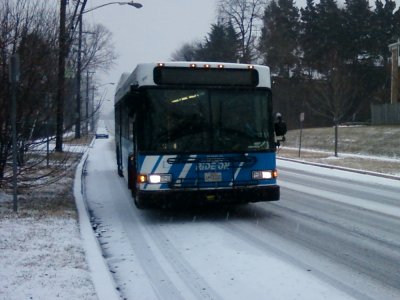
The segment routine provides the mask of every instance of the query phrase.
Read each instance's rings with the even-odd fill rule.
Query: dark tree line
[[[9,59],[13,53],[19,53],[20,61],[20,73],[17,91],[17,123],[18,161],[21,166],[25,160],[25,147],[29,147],[28,140],[32,140],[42,129],[44,119],[49,119],[54,112],[50,106],[46,107],[46,99],[54,93],[56,73],[53,63],[57,56],[56,48],[57,42],[57,36],[55,30],[57,21],[50,12],[50,8],[48,5],[23,1],[2,1],[0,5],[0,113],[0,186],[4,186],[10,178],[10,170],[12,142],[10,111],[11,103],[11,87],[9,81]]]
[[[275,101],[275,107],[285,115],[291,128],[297,128],[299,112],[306,112],[306,126],[319,126],[337,124],[344,122],[368,122],[370,118],[370,103],[388,102],[390,95],[390,54],[388,45],[400,39],[400,9],[393,0],[376,0],[374,7],[370,6],[368,0],[347,0],[340,5],[334,0],[307,0],[306,7],[297,8],[294,0],[272,0],[267,2],[252,0],[221,0],[217,24],[212,24],[210,32],[203,42],[198,42],[181,49],[174,54],[174,59],[253,63],[260,63],[270,66],[274,80],[273,89]],[[184,52],[189,49],[191,54],[185,58]]]
[[[11,85],[9,81],[9,67],[10,57],[17,52],[19,57],[20,73],[16,91],[17,113],[17,153],[19,186],[30,187],[34,183],[45,184],[63,175],[63,170],[68,167],[71,153],[58,154],[51,151],[50,156],[43,155],[48,141],[54,140],[56,125],[57,63],[59,50],[58,40],[59,36],[58,1],[26,0],[1,0],[0,5],[0,189],[7,188],[11,180],[12,146],[12,129],[10,116],[11,98]],[[84,37],[83,44],[82,59],[83,71],[93,71],[109,67],[115,57],[113,49],[110,43],[110,33],[103,27],[99,25],[85,26],[84,31],[92,33]],[[76,82],[76,34],[74,18],[74,11],[81,6],[81,1],[70,1],[67,18],[68,51],[65,89],[67,93],[64,112],[66,121],[64,125],[65,131],[69,130],[75,122],[74,115],[75,108]]]

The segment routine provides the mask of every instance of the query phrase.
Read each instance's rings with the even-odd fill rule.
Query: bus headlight
[[[169,174],[151,174],[149,175],[148,176],[148,182],[152,184],[156,184],[167,183],[171,182],[171,175]]]
[[[253,171],[252,174],[252,179],[256,180],[260,180],[273,179],[277,177],[277,175],[278,175],[276,170],[261,170],[259,171]]]

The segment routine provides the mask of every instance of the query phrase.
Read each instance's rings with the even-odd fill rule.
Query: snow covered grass
[[[288,158],[300,159],[301,160],[356,169],[366,170],[386,174],[400,176],[400,126],[348,126],[339,128],[339,135],[338,157],[334,157],[334,128],[320,128],[304,129],[302,135],[302,146],[299,158],[299,143],[300,139],[299,130],[289,131],[286,137],[286,141],[278,152],[278,156]]]
[[[81,237],[77,220],[77,214],[73,192],[74,171],[77,161],[72,159],[70,169],[64,173],[62,178],[54,184],[42,185],[38,189],[22,191],[18,198],[18,213],[14,213],[12,209],[12,196],[1,191],[0,192],[0,299],[97,299],[83,249]]]
[[[64,216],[23,217],[9,214],[2,214],[0,222],[0,259],[1,263],[0,280],[0,299],[96,299],[96,294],[91,282],[90,272],[88,270],[83,249],[82,249],[78,226],[75,218]]]
[[[338,147],[339,153],[345,153],[360,154],[374,156],[380,156],[392,158],[400,158],[400,126],[341,126],[338,130]],[[316,150],[331,151],[333,154],[334,148],[334,127],[328,128],[319,128],[303,129],[302,136],[302,148]],[[298,148],[300,139],[300,130],[291,130],[286,136],[285,146]]]

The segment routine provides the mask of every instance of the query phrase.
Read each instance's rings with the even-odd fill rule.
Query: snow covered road
[[[372,186],[368,184],[378,180],[374,177],[303,166],[288,162],[280,162],[280,183],[282,187],[281,201],[210,209],[140,211],[135,208],[125,180],[117,176],[113,140],[96,140],[87,160],[85,183],[87,200],[106,259],[123,299],[400,299],[400,183],[384,180]]]

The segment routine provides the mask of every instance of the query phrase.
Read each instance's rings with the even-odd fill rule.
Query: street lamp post
[[[89,70],[87,70],[86,75],[86,90],[85,109],[86,114],[85,121],[85,128],[86,134],[89,134],[89,74],[90,74]]]
[[[17,144],[16,121],[17,107],[16,98],[16,94],[17,84],[19,81],[20,73],[19,58],[18,54],[14,53],[10,58],[9,67],[10,68],[9,73],[9,81],[11,84],[11,89],[12,99],[11,108],[12,142],[13,171],[12,181],[13,189],[13,209],[16,213],[18,209],[17,190]]]
[[[77,56],[78,54],[77,63],[77,73],[76,77],[77,81],[77,85],[76,90],[77,88],[76,99],[76,115],[75,134],[75,138],[78,139],[81,137],[81,81],[82,65],[81,60],[82,62],[82,57],[81,53],[82,49],[82,14],[79,14],[79,20],[78,47],[78,51]]]
[[[94,7],[87,10],[82,10],[78,17],[79,26],[78,39],[78,47],[77,70],[77,83],[76,106],[76,115],[75,134],[75,138],[81,138],[81,101],[82,103],[81,96],[81,82],[82,64],[81,60],[82,44],[82,32],[83,34],[82,15],[84,14],[106,6],[115,4],[122,5],[127,5],[132,6],[138,9],[142,7],[142,4],[131,1],[129,2],[111,2]],[[87,104],[86,103],[86,113],[87,111]],[[87,120],[86,123],[87,125]]]
[[[139,9],[140,8],[143,6],[142,4],[133,2],[134,1],[126,2],[122,2],[114,1],[116,2],[111,2],[94,7],[83,12],[84,13],[90,12],[99,8],[110,5],[116,4],[123,5],[127,5],[132,6]]]
[[[65,87],[64,89],[65,81],[65,74],[66,48],[66,30],[65,26],[66,20],[66,12],[67,0],[61,0],[60,5],[60,13],[59,36],[59,42],[58,65],[58,81],[56,101],[56,105],[57,109],[56,114],[56,141],[55,150],[58,152],[62,152],[62,140],[64,117],[63,119],[64,107]]]

